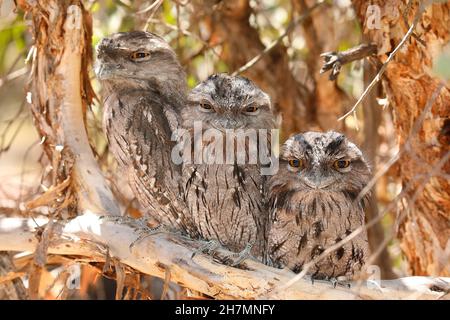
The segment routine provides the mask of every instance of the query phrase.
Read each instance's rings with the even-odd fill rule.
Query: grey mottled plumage
[[[178,127],[180,109],[185,106],[186,92],[185,75],[172,49],[163,39],[156,35],[146,32],[137,31],[125,33],[118,33],[102,40],[98,47],[96,73],[102,85],[104,106],[104,117],[103,122],[110,149],[118,161],[119,165],[128,178],[131,188],[141,204],[148,212],[163,224],[192,234],[196,234],[196,229],[189,219],[184,203],[178,199],[183,190],[180,184],[181,168],[171,161],[171,153],[174,143],[171,139],[173,131]]]
[[[234,251],[241,251],[247,244],[255,244],[251,252],[256,256],[261,256],[268,215],[262,190],[265,178],[260,173],[260,164],[207,164],[185,164],[183,168],[183,182],[185,189],[184,197],[195,224],[198,228],[202,238],[209,240],[217,240],[226,247]],[[217,74],[210,77],[192,90],[188,96],[188,103],[189,107],[182,110],[183,128],[192,129],[195,121],[201,121],[203,130],[214,128],[222,134],[227,130],[233,130],[240,129],[246,132],[250,129],[269,129],[274,128],[274,118],[271,111],[269,96],[247,79],[239,76],[235,77],[223,74]],[[246,152],[246,150],[239,149],[235,152]],[[200,142],[193,139],[193,144]]]
[[[309,262],[323,252],[329,246],[333,245],[364,224],[364,208],[367,196],[355,203],[357,197],[370,178],[370,170],[360,150],[343,135],[335,132],[322,133],[309,132],[296,135],[286,141],[281,150],[279,172],[270,178],[268,188],[271,210],[271,224],[268,236],[268,254],[272,264],[279,267],[287,267],[299,273],[303,265]],[[329,278],[343,276],[351,277],[360,270],[368,255],[368,239],[365,231],[317,263],[308,271],[316,278]]]

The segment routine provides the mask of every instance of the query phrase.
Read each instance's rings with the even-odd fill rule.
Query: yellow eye
[[[342,169],[346,168],[350,165],[350,161],[348,160],[344,160],[343,159],[335,161],[333,165],[335,169]]]
[[[131,54],[131,59],[136,60],[142,59],[147,57],[150,56],[150,53],[145,51],[136,51]]]
[[[253,104],[251,105],[246,107],[245,111],[249,113],[252,113],[257,111],[258,109],[259,108],[255,105]]]
[[[303,160],[299,159],[292,159],[290,160],[289,161],[289,165],[292,167],[298,168],[302,168],[303,166]]]

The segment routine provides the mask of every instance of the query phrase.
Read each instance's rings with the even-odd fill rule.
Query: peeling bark
[[[400,221],[399,236],[401,240],[401,246],[409,262],[411,273],[418,275],[450,275],[448,253],[450,234],[450,182],[441,175],[450,171],[450,162],[445,163],[441,173],[434,176],[423,186],[417,176],[429,172],[435,163],[445,156],[449,150],[449,143],[442,143],[445,139],[438,140],[446,121],[450,116],[450,90],[448,85],[444,86],[420,129],[416,132],[412,132],[413,125],[441,80],[431,72],[433,61],[448,41],[450,32],[450,3],[437,3],[427,6],[415,30],[416,36],[409,39],[405,45],[388,65],[382,82],[393,110],[394,121],[400,146],[404,145],[408,138],[412,135],[411,148],[403,154],[398,164],[403,186],[414,184],[408,193],[410,199],[402,208],[404,219]],[[402,16],[406,10],[408,1],[402,0],[381,1],[377,0],[369,4],[379,6],[381,14],[379,25],[374,28],[371,12],[367,10],[369,3],[365,1],[353,0],[353,4],[367,37],[378,46],[377,62],[384,62],[388,55],[403,38],[409,26],[404,23]],[[411,24],[419,5],[414,2],[405,19]],[[414,194],[419,187],[423,187],[423,192],[415,198]]]
[[[87,71],[92,59],[91,38],[92,34],[91,17],[85,10],[81,1],[67,1],[41,0],[36,4],[29,2],[20,2],[21,8],[32,17],[31,31],[34,38],[33,55],[30,85],[31,97],[31,109],[36,126],[42,139],[45,152],[53,168],[50,183],[55,186],[61,184],[70,176],[70,186],[59,195],[65,195],[64,207],[55,201],[56,197],[53,197],[53,203],[47,203],[55,210],[77,206],[79,211],[89,210],[106,214],[118,214],[119,210],[105,181],[90,146],[85,127],[85,114],[87,106],[92,100],[94,96]]]

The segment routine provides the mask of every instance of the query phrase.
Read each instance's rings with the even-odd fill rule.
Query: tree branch
[[[380,81],[382,76],[386,70],[388,65],[393,59],[397,53],[411,36],[422,15],[425,10],[426,4],[421,2],[414,18],[413,22],[407,32],[404,36],[400,42],[396,47],[389,55],[387,59],[383,64],[377,74],[371,82],[364,91],[363,93],[357,101],[349,111],[338,119],[339,122],[344,119],[351,114],[355,112],[356,109],[376,84]]]
[[[338,52],[334,52],[336,51],[322,53],[321,55],[324,59],[324,64],[319,72],[322,74],[329,70],[332,70],[329,76],[329,80],[336,80],[340,72],[342,66],[351,62],[362,59],[376,53],[377,52],[377,48],[376,44],[361,44],[361,45],[354,47],[344,51]]]
[[[170,273],[172,281],[216,298],[223,299],[237,298],[242,299],[268,298],[273,299],[421,299],[438,299],[447,292],[450,282],[450,278],[439,278],[417,277],[386,281],[354,283],[350,289],[338,287],[334,289],[330,283],[316,282],[312,284],[310,280],[303,279],[283,290],[274,290],[287,282],[295,275],[291,271],[271,268],[251,260],[245,260],[246,270],[226,266],[215,262],[201,254],[191,258],[199,244],[180,235],[163,232],[149,236],[136,244],[130,252],[129,247],[138,236],[132,227],[100,219],[94,214],[85,214],[65,223],[54,222],[54,232],[48,247],[48,253],[63,255],[79,255],[93,257],[104,262],[106,249],[109,248],[109,254],[125,264],[143,273],[159,277],[164,279],[167,269]],[[0,218],[0,250],[17,251],[34,251],[38,242],[35,236],[37,226],[43,226],[49,221],[45,218],[26,219],[22,218]]]

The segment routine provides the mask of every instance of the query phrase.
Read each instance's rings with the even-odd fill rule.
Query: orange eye
[[[258,109],[259,108],[255,105],[253,104],[251,105],[246,107],[245,111],[249,113],[252,113],[257,111]]]
[[[300,159],[292,159],[290,160],[289,161],[289,165],[292,167],[298,168],[302,168],[303,166],[303,161]]]
[[[346,168],[350,165],[350,161],[348,160],[344,160],[343,159],[335,161],[333,165],[335,169],[342,169]]]
[[[150,53],[145,51],[136,51],[131,54],[131,59],[136,60],[142,59],[150,56]]]

